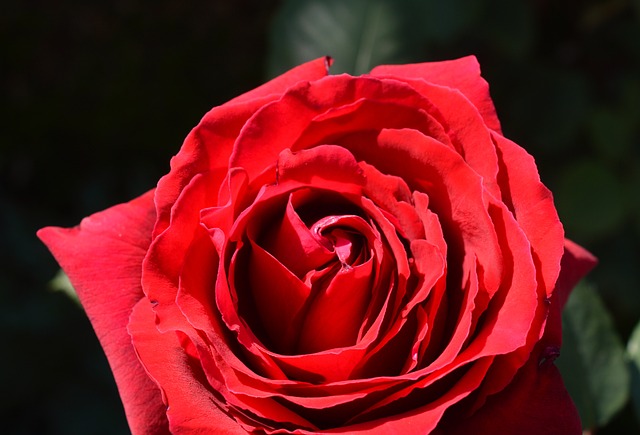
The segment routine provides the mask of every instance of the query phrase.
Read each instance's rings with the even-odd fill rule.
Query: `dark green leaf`
[[[393,15],[383,14],[384,2],[363,0],[356,0],[351,2],[333,1],[320,2],[316,1],[290,1],[285,3],[275,21],[272,36],[272,55],[269,74],[274,75],[297,64],[328,54],[334,58],[333,72],[365,72],[370,66],[373,55],[380,56],[382,49],[376,46],[385,35],[393,51],[393,36],[395,24]]]
[[[630,362],[631,380],[631,395],[637,419],[640,421],[640,323],[639,321],[632,333],[627,346],[627,351]]]
[[[575,288],[567,303],[563,316],[563,345],[562,356],[556,361],[567,387],[578,408],[585,430],[605,425],[627,402],[629,395],[629,371],[625,359],[625,351],[621,340],[614,329],[611,317],[594,288],[582,283]]]
[[[421,27],[413,24],[420,13],[417,0],[355,0],[351,1],[333,0],[289,0],[284,3],[274,19],[270,40],[271,46],[269,64],[269,74],[273,76],[303,62],[326,55],[334,58],[333,73],[347,72],[353,74],[367,73],[373,66],[380,64],[404,62],[411,58],[411,52],[416,49]]]

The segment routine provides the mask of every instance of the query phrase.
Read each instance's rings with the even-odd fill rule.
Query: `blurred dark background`
[[[0,9],[0,253],[0,409],[3,434],[122,434],[128,430],[109,368],[84,313],[74,301],[61,292],[52,291],[49,284],[59,267],[35,237],[36,229],[47,225],[74,226],[86,215],[130,199],[153,187],[168,168],[170,157],[178,151],[184,137],[208,109],[262,83],[268,76],[270,26],[282,3],[276,0],[188,2],[162,0],[148,4],[138,1],[23,1],[4,2]],[[589,278],[602,298],[624,343],[640,317],[640,0],[561,1],[456,0],[423,19],[431,34],[417,42],[409,61],[441,60],[476,53],[490,86],[505,133],[535,156],[544,182],[553,190],[568,236],[597,254],[601,263]],[[624,433],[638,427],[630,403],[598,433]]]

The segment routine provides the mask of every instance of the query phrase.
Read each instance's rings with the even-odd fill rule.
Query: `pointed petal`
[[[116,380],[131,430],[134,434],[166,432],[167,424],[160,392],[153,381],[147,376],[136,355],[126,328],[132,308],[144,296],[141,287],[142,262],[150,242],[151,233],[155,220],[155,211],[153,205],[153,191],[148,193],[128,203],[119,205],[84,219],[79,227],[68,229],[49,227],[39,230],[38,235],[51,251],[68,275],[93,326],[107,356]]]
[[[329,56],[325,56],[310,61],[300,65],[290,70],[262,85],[231,100],[230,103],[236,103],[243,102],[273,94],[282,94],[291,86],[301,81],[310,81],[317,80],[328,75],[329,70],[332,60]]]
[[[220,183],[226,174],[229,160],[235,141],[246,122],[256,111],[268,103],[279,98],[288,88],[300,81],[316,80],[326,76],[331,62],[329,58],[320,58],[294,68],[265,84],[209,111],[186,138],[179,153],[171,159],[171,171],[159,181],[155,200],[158,214],[158,220],[153,235],[161,233],[169,224],[171,208],[184,188],[196,174],[208,171],[214,173],[213,177]]]

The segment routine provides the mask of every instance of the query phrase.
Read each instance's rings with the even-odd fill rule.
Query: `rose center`
[[[371,298],[370,283],[373,275],[373,245],[377,235],[364,218],[354,213],[353,207],[320,208],[334,213],[319,218],[319,208],[294,207],[295,199],[289,201],[280,217],[263,226],[262,233],[240,250],[245,252],[236,258],[246,260],[245,265],[238,264],[235,271],[248,270],[249,274],[245,289],[238,292],[240,306],[245,308],[243,316],[257,336],[273,351],[285,354],[306,354],[355,344]]]
[[[315,223],[310,229],[312,233],[319,243],[329,251],[333,251],[335,255],[344,268],[348,268],[367,259],[368,255],[365,248],[366,242],[357,230],[348,226],[354,221],[360,223],[361,218],[357,216],[328,216]]]

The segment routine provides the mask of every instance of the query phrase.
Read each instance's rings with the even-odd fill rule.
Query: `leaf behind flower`
[[[563,312],[563,344],[561,357],[556,362],[562,374],[565,384],[578,408],[585,430],[604,426],[625,406],[629,397],[629,372],[625,357],[625,351],[622,341],[614,328],[612,319],[596,290],[583,282],[574,289]]]
[[[61,268],[53,278],[49,281],[48,286],[50,290],[54,291],[58,291],[63,293],[80,306],[80,303],[78,297],[74,288],[65,272]]]
[[[640,322],[638,322],[631,335],[627,347],[627,352],[630,364],[631,380],[631,395],[636,416],[639,422],[640,420]]]
[[[270,76],[274,76],[298,64],[321,56],[330,55],[334,60],[332,73],[341,73],[360,74],[368,72],[372,67],[379,64],[405,62],[416,58],[412,55],[420,46],[420,41],[425,33],[425,26],[420,25],[418,18],[424,14],[424,3],[417,0],[355,0],[346,2],[341,0],[289,0],[284,2],[274,18],[270,38],[270,54],[268,72]]]

